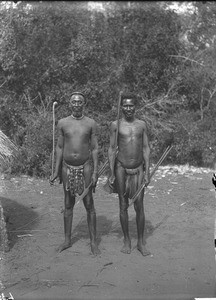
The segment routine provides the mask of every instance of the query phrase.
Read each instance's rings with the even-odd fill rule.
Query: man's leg
[[[129,200],[124,197],[125,189],[125,171],[123,167],[121,165],[117,164],[116,169],[116,182],[118,193],[119,199],[120,217],[120,221],[124,237],[124,244],[121,250],[121,252],[129,254],[131,253],[131,241],[129,235],[128,216],[128,201]]]
[[[87,220],[89,232],[90,238],[90,242],[91,250],[94,255],[100,254],[100,249],[99,251],[96,239],[96,214],[93,201],[93,198],[91,194],[92,192],[90,191],[88,195],[84,198],[83,202],[86,209],[87,215]]]
[[[99,251],[96,239],[96,214],[94,206],[93,198],[92,194],[92,190],[90,189],[89,193],[84,197],[83,201],[87,214],[87,220],[90,238],[90,242],[91,250],[94,255],[96,255],[100,254],[100,249]],[[85,182],[85,186],[87,186],[90,184],[91,180],[92,173],[92,169],[90,165],[86,165],[84,169]]]
[[[71,196],[69,191],[64,190],[65,196],[65,200],[64,219],[64,231],[65,239],[64,243],[60,245],[57,249],[58,252],[61,252],[66,249],[70,247],[71,247],[71,233],[72,227],[73,213],[73,209],[75,202],[75,197],[73,197]]]
[[[134,208],[136,212],[136,217],[137,231],[138,237],[137,244],[137,248],[141,253],[144,256],[150,255],[151,254],[146,248],[144,245],[144,235],[145,221],[144,206],[143,204],[144,190],[143,190],[138,198],[134,203]]]

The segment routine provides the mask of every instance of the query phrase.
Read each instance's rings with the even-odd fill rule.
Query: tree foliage
[[[168,2],[103,2],[104,11],[90,10],[87,2],[29,2],[21,1],[14,5],[0,6],[0,108],[0,128],[20,147],[20,159],[13,166],[14,171],[47,177],[50,172],[50,156],[52,149],[52,103],[57,100],[56,118],[57,120],[68,114],[68,103],[72,91],[79,90],[86,94],[88,101],[86,112],[100,124],[99,142],[100,148],[100,161],[105,161],[109,139],[109,122],[116,117],[116,104],[120,90],[129,90],[135,92],[139,99],[139,110],[137,115],[147,122],[152,148],[152,159],[154,160],[165,146],[172,141],[176,144],[176,152],[169,157],[171,161],[185,162],[189,161],[194,164],[210,164],[213,155],[204,151],[205,144],[200,144],[199,139],[209,126],[204,126],[205,122],[213,117],[215,93],[215,51],[214,34],[216,5],[207,1],[206,5],[193,2],[196,8],[191,15],[180,15],[169,8]],[[194,137],[189,144],[186,132],[191,132],[190,126],[192,119],[197,125],[193,131]],[[195,141],[199,145],[202,156],[198,158],[189,153],[194,153]],[[211,149],[216,142],[212,140]],[[184,117],[184,125],[180,121]],[[189,160],[190,155],[195,158]]]

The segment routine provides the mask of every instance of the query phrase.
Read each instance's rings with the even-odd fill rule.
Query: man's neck
[[[129,123],[133,123],[135,119],[135,116],[130,117],[128,118],[124,116],[123,118],[124,120],[125,121]]]
[[[83,118],[84,117],[83,113],[73,113],[72,112],[71,117],[78,120]]]

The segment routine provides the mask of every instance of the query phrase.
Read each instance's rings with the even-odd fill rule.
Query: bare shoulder
[[[110,124],[110,129],[112,130],[116,130],[117,126],[117,120],[113,121],[111,121]]]
[[[58,121],[57,125],[60,129],[61,128],[68,122],[69,118],[70,117],[65,117],[67,118],[63,118]]]
[[[143,130],[147,131],[147,126],[145,121],[143,120],[138,119],[136,120],[139,125],[139,126],[143,128]]]
[[[97,127],[97,122],[93,119],[86,116],[85,117],[85,121],[88,125],[89,123],[89,126],[93,127]]]
[[[111,122],[111,125],[115,127],[117,127],[117,124],[118,120],[115,120]],[[119,123],[121,123],[123,120],[124,119],[119,119]]]

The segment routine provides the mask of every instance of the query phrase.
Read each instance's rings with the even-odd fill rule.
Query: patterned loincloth
[[[85,183],[84,178],[84,167],[88,161],[83,165],[77,166],[73,166],[69,165],[64,161],[63,160],[63,164],[66,168],[66,174],[67,174],[66,178],[65,189],[66,191],[70,191],[71,195],[75,196],[75,194],[81,195],[84,190]]]

